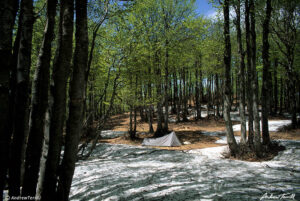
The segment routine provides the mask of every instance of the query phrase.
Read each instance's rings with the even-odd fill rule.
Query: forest
[[[269,195],[286,196],[289,200],[300,199],[299,183],[300,173],[300,39],[300,0],[0,0],[0,194],[0,200],[41,200],[46,201],[63,200],[198,200],[202,198],[210,200],[234,200],[267,199]],[[162,139],[173,131],[179,147],[142,146],[146,140]],[[203,5],[209,5],[215,12],[210,16],[198,12]],[[262,183],[252,183],[253,177],[258,178]]]

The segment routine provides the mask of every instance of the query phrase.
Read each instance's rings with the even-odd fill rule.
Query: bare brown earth
[[[155,148],[173,150],[187,150],[221,146],[223,145],[214,142],[219,139],[219,137],[202,135],[201,132],[206,132],[225,131],[225,123],[222,119],[218,120],[212,119],[204,119],[197,121],[193,120],[193,119],[188,122],[173,123],[169,123],[169,130],[175,132],[181,142],[188,142],[192,144],[183,145],[178,147],[153,147]],[[136,145],[141,145],[143,139],[148,137],[152,137],[153,135],[148,133],[148,123],[140,122],[140,119],[138,117],[137,132],[137,140],[130,140],[128,136],[124,136],[112,139],[102,139],[99,141],[103,143],[120,144]],[[106,130],[123,131],[129,131],[129,114],[114,115],[108,122],[105,128]],[[272,140],[283,139],[296,140],[300,140],[300,129],[295,130],[278,132],[270,132],[271,138]],[[236,137],[240,135],[240,132],[235,132]],[[156,128],[156,123],[153,123],[154,131]]]

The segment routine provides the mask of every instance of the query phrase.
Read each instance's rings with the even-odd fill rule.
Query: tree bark
[[[165,58],[166,56],[165,65],[165,78],[164,76],[165,81],[164,96],[164,104],[165,108],[164,121],[164,125],[163,129],[166,134],[168,132],[168,128],[169,114],[168,116],[169,110],[169,102],[168,97],[169,99],[168,90],[169,81],[168,76],[169,78],[168,63],[169,56],[168,43],[169,43],[167,39],[166,42],[166,49]]]
[[[278,109],[278,81],[277,74],[278,64],[278,60],[279,59],[275,58],[274,65],[274,76],[273,74],[274,80],[274,114],[277,115]]]
[[[246,126],[245,107],[245,86],[246,88],[245,79],[245,64],[244,60],[245,54],[243,49],[242,38],[240,22],[240,0],[238,0],[236,10],[236,27],[237,33],[238,51],[240,59],[239,78],[240,79],[239,86],[239,110],[241,121],[240,119],[241,125],[241,143],[244,143],[244,145],[247,141]]]
[[[23,137],[23,143],[20,137],[18,141],[16,137],[12,139],[9,152],[10,152],[9,157],[10,158],[9,163],[9,178],[8,182],[9,188],[9,193],[17,196],[20,195],[20,187],[22,182],[21,179],[22,177],[21,172],[22,166],[24,166],[24,151],[20,151],[21,147],[25,148],[25,146],[22,146],[26,143],[24,141],[25,137]],[[23,14],[23,10],[21,15],[21,12],[19,16],[17,35],[14,42],[13,53],[12,59],[11,66],[12,71],[10,81],[10,88],[11,92],[10,97],[10,127],[8,132],[13,134],[15,122],[17,115],[15,112],[16,106],[15,101],[16,103],[16,95],[17,73],[18,51],[20,46],[21,26],[21,19]],[[28,126],[25,127],[25,123],[22,132],[25,133],[21,136],[26,136],[28,132]],[[28,122],[28,107],[25,114],[22,118],[26,117],[26,122]],[[22,110],[26,110],[23,107]]]
[[[254,0],[250,0],[250,8],[251,34],[251,45],[252,53],[251,57],[252,83],[252,87],[253,95],[252,93],[253,103],[253,107],[254,127],[254,148],[257,155],[259,155],[261,150],[261,146],[260,127],[260,121],[258,105],[258,85],[256,67],[256,40],[255,19],[255,5]]]
[[[162,101],[161,94],[162,90],[161,83],[161,72],[160,70],[158,52],[156,52],[155,55],[155,59],[156,73],[158,81],[157,84],[156,88],[157,90],[157,94],[159,98],[157,104],[157,128],[155,132],[155,137],[159,137],[163,135],[163,127],[162,123],[164,116],[163,117],[162,104],[163,106]]]
[[[224,54],[225,74],[225,88],[224,113],[224,117],[226,125],[226,131],[227,141],[230,151],[231,155],[236,155],[238,151],[238,147],[236,141],[234,137],[230,115],[230,111],[231,107],[230,103],[231,87],[231,81],[230,77],[231,65],[231,51],[230,34],[229,23],[230,25],[229,18],[229,0],[224,0],[223,10],[224,14],[224,29],[225,47]]]
[[[151,80],[149,77],[148,84],[148,101],[151,102],[149,106],[148,107],[148,119],[149,129],[149,133],[154,133],[153,124],[153,107],[151,99],[152,101],[152,93]],[[148,72],[150,76],[151,74],[151,68],[149,65]]]
[[[21,2],[21,9],[20,24],[20,38],[17,63],[17,72],[15,93],[15,109],[14,107],[15,114],[14,129],[12,147],[13,151],[11,157],[14,161],[11,161],[10,168],[10,182],[9,180],[10,188],[9,186],[10,192],[9,193],[11,196],[16,195],[16,196],[20,195],[21,176],[22,152],[25,145],[25,139],[27,135],[28,129],[29,100],[29,75],[31,64],[32,33],[34,20],[33,13],[33,2],[29,0],[25,1],[25,0]]]
[[[201,92],[200,91],[199,74],[199,65],[197,61],[195,67],[196,68],[195,73],[196,82],[195,95],[196,111],[196,119],[199,120],[201,119],[201,109],[200,94]]]
[[[54,33],[54,29],[56,12],[56,8],[57,0],[48,0],[47,3],[47,21],[44,33],[44,36],[39,55],[34,79],[32,97],[32,107],[30,119],[28,144],[26,154],[24,182],[22,191],[22,195],[27,196],[35,196],[36,192],[36,185],[37,187],[39,169],[43,143],[44,135],[45,117],[48,106],[48,97],[51,53],[51,42],[53,41]]]
[[[13,29],[18,8],[19,0],[4,0],[0,2],[0,61],[1,65],[0,70],[0,120],[0,159],[1,163],[0,168],[0,200],[3,200],[3,191],[5,186],[7,171],[9,163],[9,147],[11,139],[12,131],[12,124],[10,123],[13,119],[11,117],[13,105],[12,106],[11,97],[10,74],[13,70],[11,64],[13,63],[12,56],[12,47],[13,33]]]
[[[182,98],[183,108],[182,115],[183,115],[182,117],[184,122],[188,121],[187,117],[188,113],[187,100],[187,88],[186,75],[186,71],[184,67],[182,70],[182,77],[183,87]]]
[[[51,89],[53,100],[53,104],[51,110],[52,113],[50,121],[51,122],[50,126],[49,147],[47,159],[46,164],[45,175],[42,186],[42,190],[41,199],[50,201],[52,200],[56,200],[56,191],[58,171],[58,167],[60,159],[61,147],[63,130],[65,121],[66,111],[66,99],[67,81],[69,76],[72,54],[73,30],[74,6],[74,0],[62,0],[60,4],[60,17],[59,26],[58,43],[58,47],[56,51],[56,55],[54,61],[52,78],[54,83]]]
[[[269,89],[268,91],[269,73],[270,64],[269,57],[269,43],[268,39],[269,33],[269,24],[271,16],[272,7],[271,6],[271,0],[267,0],[266,5],[266,15],[263,24],[263,40],[262,38],[263,46],[262,52],[263,64],[263,73],[262,94],[261,98],[262,104],[262,132],[263,144],[265,145],[269,145],[270,141],[269,130],[268,124],[269,106],[270,102],[269,101]]]
[[[164,22],[165,40],[165,49],[166,47],[165,54],[165,62],[164,66],[165,70],[164,82],[165,80],[164,95],[164,104],[165,108],[164,121],[164,125],[163,129],[164,133],[167,133],[168,131],[169,112],[169,93],[168,95],[169,83],[169,47],[168,32],[169,28],[168,19],[168,12],[166,12],[164,16]],[[163,10],[165,10],[164,8]]]
[[[157,128],[155,132],[155,136],[158,137],[162,136],[163,134],[163,125],[162,123],[163,119],[162,102],[161,98],[159,98],[157,105]],[[158,83],[157,88],[157,93],[159,97],[161,93],[161,83]],[[160,78],[160,70],[158,70],[159,72],[158,74]]]
[[[76,12],[76,32],[75,36],[76,40],[76,46],[75,48],[73,65],[74,65],[72,78],[70,84],[70,89],[69,118],[67,124],[67,130],[65,144],[65,149],[61,169],[61,173],[59,178],[58,189],[57,191],[59,200],[63,201],[68,199],[69,194],[73,176],[75,168],[75,164],[77,157],[77,151],[80,138],[82,130],[83,116],[83,111],[85,88],[85,73],[87,68],[88,50],[88,39],[87,16],[87,0],[76,0],[75,6]]]
[[[248,91],[247,96],[247,100],[248,120],[248,143],[250,147],[253,147],[253,138],[254,134],[253,125],[253,102],[252,95],[253,97],[252,82],[253,80],[252,75],[252,71],[251,67],[252,59],[251,61],[252,55],[251,49],[250,26],[250,10],[248,0],[245,0],[245,20],[246,38],[246,42],[247,62],[247,91]]]

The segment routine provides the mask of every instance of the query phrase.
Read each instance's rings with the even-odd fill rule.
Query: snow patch
[[[104,130],[106,131],[101,131],[101,137],[105,139],[110,139],[119,137],[124,135],[128,132],[124,131],[118,131],[108,130]]]
[[[95,151],[90,159],[86,161],[79,161],[76,165],[70,196],[70,200],[179,200],[259,200],[263,194],[267,192],[276,195],[284,193],[296,193],[296,200],[299,199],[300,193],[299,189],[300,183],[300,141],[293,141],[283,140],[279,142],[288,148],[270,161],[264,162],[250,162],[226,159],[222,158],[222,153],[228,148],[225,146],[187,151],[174,151],[124,145],[98,144]]]
[[[269,131],[274,132],[278,131],[281,127],[291,124],[291,120],[273,120],[268,122],[269,127]],[[241,131],[241,124],[238,124],[233,126],[233,131]],[[248,131],[248,121],[246,124],[246,128]],[[262,127],[262,125],[260,122],[260,126]]]
[[[227,144],[227,137],[225,136],[221,136],[223,137],[219,137],[221,138],[214,143],[223,144]],[[239,143],[241,139],[241,137],[239,136],[235,136],[235,139],[237,143]]]

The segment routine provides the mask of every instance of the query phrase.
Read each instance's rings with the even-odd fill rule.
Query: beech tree
[[[53,71],[52,75],[53,83],[51,86],[51,95],[53,99],[53,104],[51,109],[50,130],[49,143],[49,147],[47,159],[46,163],[45,174],[43,182],[41,200],[56,200],[56,190],[58,174],[58,170],[60,159],[60,155],[63,135],[63,130],[65,122],[66,110],[66,98],[67,83],[69,75],[71,63],[72,53],[73,31],[74,2],[74,0],[61,0],[60,5],[60,17],[59,21],[58,42],[58,46],[56,52],[55,58],[53,64]]]
[[[12,66],[12,50],[13,34],[13,30],[19,2],[18,0],[5,0],[0,2],[0,58],[1,65],[0,70],[0,114],[1,112],[0,119],[1,123],[0,128],[0,160],[3,162],[0,166],[0,200],[2,200],[3,192],[5,184],[6,179],[6,175],[9,162],[9,146],[10,142],[11,134],[9,126],[12,119],[10,117],[10,113],[12,113],[10,104],[10,100],[12,100],[10,92],[10,74]]]
[[[65,144],[64,154],[62,162],[61,172],[59,176],[58,191],[57,190],[59,200],[68,200],[72,179],[74,172],[75,167],[75,163],[77,159],[77,151],[80,138],[82,130],[84,97],[85,91],[85,73],[87,68],[88,56],[88,40],[87,17],[87,0],[75,0],[76,19],[75,48],[73,64],[73,70],[70,83],[70,89],[69,93],[70,97],[69,108],[69,118],[67,124],[67,131],[66,135]]]
[[[231,65],[231,46],[230,39],[229,18],[229,0],[224,0],[223,10],[224,16],[224,32],[225,44],[224,55],[225,73],[225,77],[224,108],[224,117],[226,125],[226,129],[227,143],[228,143],[231,154],[234,155],[238,153],[238,148],[233,132],[231,119],[230,115],[231,105],[230,97],[231,93],[231,79],[230,75]]]
[[[269,24],[271,16],[272,7],[271,6],[271,1],[267,0],[266,5],[266,14],[263,25],[263,48],[262,52],[263,62],[263,75],[262,94],[262,98],[261,96],[262,104],[262,133],[263,143],[264,145],[268,145],[270,143],[270,139],[268,127],[268,118],[270,105],[268,91],[269,82],[268,78],[269,74],[270,63],[269,58],[269,40],[268,42],[269,34]]]
[[[24,182],[24,186],[22,190],[22,195],[35,197],[36,192],[36,185],[37,187],[39,169],[44,135],[45,117],[48,106],[48,92],[50,72],[51,49],[51,45],[53,38],[54,34],[54,30],[56,11],[56,7],[57,1],[51,0],[47,2],[47,24],[46,24],[44,36],[39,55],[33,84],[32,99],[32,106],[30,118],[29,132],[28,147],[27,145],[25,168]]]

